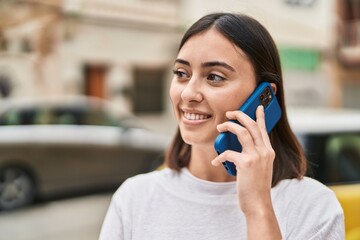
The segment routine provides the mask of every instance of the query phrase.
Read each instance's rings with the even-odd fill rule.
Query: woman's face
[[[240,48],[231,42],[215,29],[212,28],[189,38],[179,52],[174,64],[174,75],[170,89],[170,95],[175,113],[183,140],[190,145],[199,145],[210,144],[212,145],[218,133],[216,129],[217,125],[226,121],[225,113],[239,108],[256,87],[256,83],[254,71],[252,65]]]

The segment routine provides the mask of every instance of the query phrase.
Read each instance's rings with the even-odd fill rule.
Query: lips
[[[183,110],[183,115],[185,119],[194,121],[199,120],[205,120],[210,118],[211,116],[211,115],[201,112],[195,111],[191,111]]]

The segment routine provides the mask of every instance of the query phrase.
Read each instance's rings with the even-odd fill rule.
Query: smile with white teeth
[[[202,120],[207,119],[211,116],[207,115],[200,114],[190,113],[184,112],[184,117],[189,120]]]

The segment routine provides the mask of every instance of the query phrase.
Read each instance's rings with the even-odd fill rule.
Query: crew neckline
[[[237,205],[238,203],[236,189],[236,182],[213,182],[200,179],[194,176],[190,173],[188,169],[184,168],[179,171],[172,170],[172,169],[167,168],[162,170],[161,171],[158,180],[158,184],[166,191],[170,194],[177,197],[185,200],[203,204],[216,205]]]
[[[236,194],[236,183],[235,181],[227,182],[215,182],[202,179],[197,177],[192,174],[188,168],[185,167],[181,169],[179,174],[183,177],[187,184],[189,184],[192,188],[188,190],[190,190],[210,195],[223,195]]]

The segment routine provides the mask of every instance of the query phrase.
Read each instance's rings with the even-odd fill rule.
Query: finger
[[[242,154],[238,152],[230,150],[226,150],[215,158],[215,159],[211,161],[211,164],[214,166],[218,166],[222,164],[223,162],[228,161],[229,161],[237,165],[240,160],[241,162],[242,156]]]
[[[235,119],[243,125],[250,133],[252,137],[255,144],[255,145],[259,146],[264,144],[263,141],[263,137],[258,125],[256,121],[255,121],[246,114],[244,112],[238,111],[230,111],[232,112],[227,112],[226,116],[230,119]]]
[[[268,148],[271,147],[271,144],[268,133],[267,133],[265,117],[264,108],[261,104],[257,109],[256,112],[256,120],[257,124],[259,127],[260,131],[263,141],[263,142]]]
[[[245,128],[239,124],[229,121],[226,122],[221,124],[217,126],[218,131],[223,132],[228,131],[236,135],[238,140],[242,146],[243,147],[243,151],[251,151],[253,150],[255,146],[254,141],[249,131]]]

